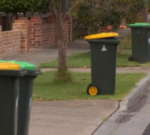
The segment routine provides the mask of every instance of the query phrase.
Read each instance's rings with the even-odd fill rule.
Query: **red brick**
[[[45,21],[47,23],[42,23],[41,17],[32,17],[30,21],[26,18],[19,18],[19,20],[16,20],[14,24],[13,25],[13,31],[10,31],[2,32],[0,34],[2,34],[2,42],[0,38],[0,56],[0,57],[9,55],[17,53],[21,51],[22,52],[27,52],[27,48],[32,46],[33,47],[41,48],[42,47],[48,47],[52,46],[57,43],[57,36],[55,22],[53,18],[54,17],[49,16]],[[72,20],[70,16],[67,16],[64,23],[64,30],[67,37],[67,40],[70,41],[72,40]],[[1,49],[2,47],[2,45],[4,49]],[[1,32],[1,27],[0,26],[0,30]]]
[[[41,20],[41,18],[37,16],[35,16],[30,19],[32,20],[36,19],[37,20]]]
[[[28,18],[24,17],[19,17],[18,20],[28,20]]]

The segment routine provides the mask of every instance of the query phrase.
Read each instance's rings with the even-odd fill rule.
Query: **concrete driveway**
[[[8,60],[15,60],[29,62],[34,64],[38,66],[39,65],[42,63],[47,62],[49,62],[57,59],[58,57],[58,47],[56,46],[46,49],[44,49],[28,52],[30,53],[26,53],[18,54],[16,55],[3,58],[3,59]],[[84,52],[88,51],[90,48],[89,44],[88,43],[78,44],[78,45],[74,43],[70,45],[69,45],[67,50],[67,54],[70,55],[75,53]]]
[[[29,135],[91,135],[99,126],[103,121],[105,117],[106,118],[114,112],[118,107],[118,103],[117,101],[103,100],[80,100],[76,101],[39,101],[33,102],[30,125],[30,130]]]

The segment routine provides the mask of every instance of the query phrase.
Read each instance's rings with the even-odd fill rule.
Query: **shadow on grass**
[[[90,68],[91,66],[91,57],[90,53],[84,53],[86,52],[82,53],[74,54],[68,57],[68,67],[71,68]],[[129,67],[144,66],[150,66],[150,62],[143,64],[141,64],[137,62],[132,61],[128,61],[128,59],[131,55],[131,50],[126,50],[128,51],[122,51],[121,54],[118,54],[117,59],[117,67]],[[55,61],[44,63],[43,62],[40,66],[40,68],[57,68],[58,64],[58,62],[56,59]]]
[[[62,81],[62,82],[57,83],[53,82],[53,80],[55,76],[55,72],[51,72],[53,71],[49,72],[46,72],[42,75],[37,78],[35,82],[34,89],[34,100],[81,100],[86,99],[84,100],[93,99],[104,99],[117,100],[121,100],[135,87],[137,82],[141,79],[146,76],[145,74],[141,73],[135,73],[121,74],[117,74],[116,83],[116,94],[114,95],[101,95],[93,96],[87,95],[86,90],[91,81],[91,74],[89,73],[73,73],[74,78],[74,82],[72,83]]]

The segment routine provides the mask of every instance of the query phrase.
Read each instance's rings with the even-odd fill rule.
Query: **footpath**
[[[116,68],[116,73],[122,73],[120,74],[127,73],[143,73],[150,74],[150,66],[144,66],[146,67],[142,66],[144,67],[122,67]],[[91,72],[91,68],[69,68],[70,71],[77,72],[85,72],[90,73]],[[50,71],[54,71],[58,69],[55,68],[43,68],[41,69],[43,72]]]
[[[132,108],[127,110],[123,110],[119,109],[117,112],[98,128],[93,135],[150,135],[150,127],[147,126],[149,125],[150,121],[149,117],[150,115],[150,85],[147,89],[147,91],[136,105]],[[146,132],[144,131],[147,130]],[[148,130],[147,128],[148,127]]]

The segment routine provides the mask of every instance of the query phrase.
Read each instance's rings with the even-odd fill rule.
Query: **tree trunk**
[[[145,9],[142,10],[142,16],[143,22],[147,22],[148,20],[148,1],[145,8]]]
[[[63,19],[60,12],[60,15],[58,12],[56,20],[57,31],[58,41],[58,71],[59,75],[60,75],[65,72],[67,71],[67,40],[66,36],[64,32],[63,25]]]

